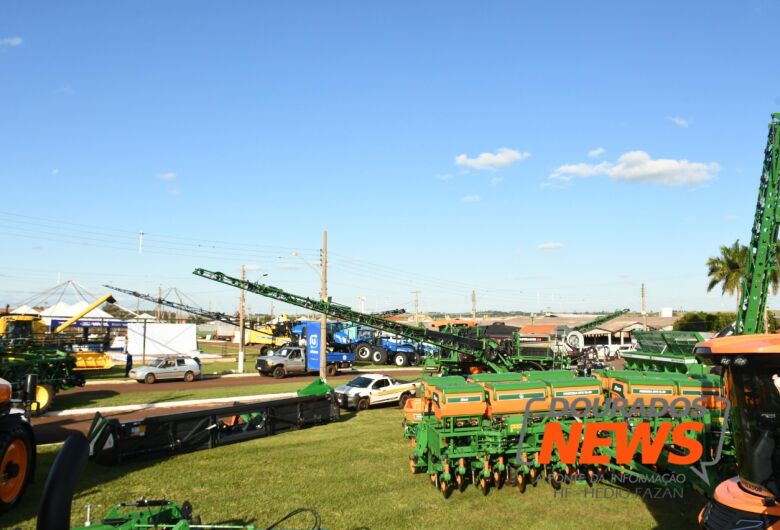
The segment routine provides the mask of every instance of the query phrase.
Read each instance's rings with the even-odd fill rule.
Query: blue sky
[[[705,260],[723,244],[749,239],[769,114],[780,109],[780,79],[771,62],[778,6],[771,2],[384,2],[183,2],[63,3],[8,1],[0,4],[0,176],[3,186],[0,229],[6,249],[0,256],[0,300],[14,305],[64,279],[75,279],[98,293],[103,282],[147,292],[176,285],[204,305],[226,309],[235,307],[235,290],[190,276],[191,269],[202,267],[237,274],[241,263],[257,265],[250,278],[267,272],[266,282],[303,294],[316,295],[319,278],[293,251],[315,262],[323,228],[329,232],[330,291],[334,299],[354,306],[362,295],[368,310],[412,305],[412,290],[420,290],[422,310],[467,311],[475,288],[480,309],[566,310],[639,309],[641,282],[647,283],[649,308],[732,310],[734,299],[706,291]],[[253,310],[267,311],[270,302],[253,296],[249,302]],[[137,252],[140,230],[145,232],[144,253]]]

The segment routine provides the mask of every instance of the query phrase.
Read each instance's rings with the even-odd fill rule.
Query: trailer
[[[161,457],[217,447],[335,421],[339,419],[339,408],[332,388],[318,379],[300,391],[296,397],[269,400],[255,403],[237,403],[227,406],[150,417],[140,420],[123,422],[115,418],[107,419],[97,412],[87,435],[90,447],[89,456],[99,464],[114,465],[136,459]]]

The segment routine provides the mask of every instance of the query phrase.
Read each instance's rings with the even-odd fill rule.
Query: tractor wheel
[[[357,404],[357,411],[364,411],[368,409],[370,404],[369,399],[370,398],[364,397],[359,400]]]
[[[147,384],[154,384],[156,380],[156,378],[154,374],[152,373],[150,373],[145,376],[144,381]]]
[[[408,366],[409,364],[407,356],[404,352],[396,352],[393,357],[393,362],[395,366],[400,367]]]
[[[35,396],[35,401],[31,406],[31,413],[35,416],[39,416],[47,412],[51,408],[55,392],[55,391],[52,385],[44,384],[36,385]]]
[[[336,376],[338,373],[338,367],[334,364],[328,364],[326,368],[326,372],[327,376],[332,377]]]
[[[408,358],[410,367],[411,366],[418,366],[420,363],[420,357],[418,353],[414,352],[410,354]]]
[[[260,351],[260,355],[262,356],[266,356],[273,350],[273,346],[269,345],[265,345],[261,347]]]
[[[385,349],[381,347],[376,347],[371,350],[371,355],[370,359],[372,363],[377,364],[387,364],[387,353]]]
[[[34,444],[30,433],[20,421],[16,425],[12,425],[9,432],[0,435],[0,512],[6,511],[17,505],[24,493],[27,486],[31,481],[34,470],[35,461]]]
[[[353,352],[356,356],[358,360],[365,361],[369,361],[371,354],[371,348],[368,343],[364,342],[357,342],[353,347]]]
[[[190,382],[194,381],[195,378],[193,372],[189,371],[185,373],[184,377],[184,381],[189,383]]]
[[[400,396],[399,401],[399,407],[403,409],[410,398],[410,394],[406,393],[405,393]]]
[[[272,372],[273,377],[277,379],[281,379],[285,377],[286,373],[284,367],[280,365],[275,367]]]

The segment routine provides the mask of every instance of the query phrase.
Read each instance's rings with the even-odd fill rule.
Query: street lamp
[[[238,373],[244,373],[245,349],[245,290],[242,283],[240,291],[239,320],[239,342],[238,365],[237,367]],[[241,265],[241,278],[242,282],[246,280],[246,271],[259,269],[256,265]],[[263,277],[267,276],[269,274],[265,273],[260,276]]]

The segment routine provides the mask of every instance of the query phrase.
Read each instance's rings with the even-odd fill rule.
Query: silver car
[[[149,384],[153,384],[158,380],[167,380],[182,379],[186,382],[190,382],[201,377],[201,367],[198,361],[191,357],[180,356],[155,359],[149,364],[130,371],[128,376],[132,379]]]

